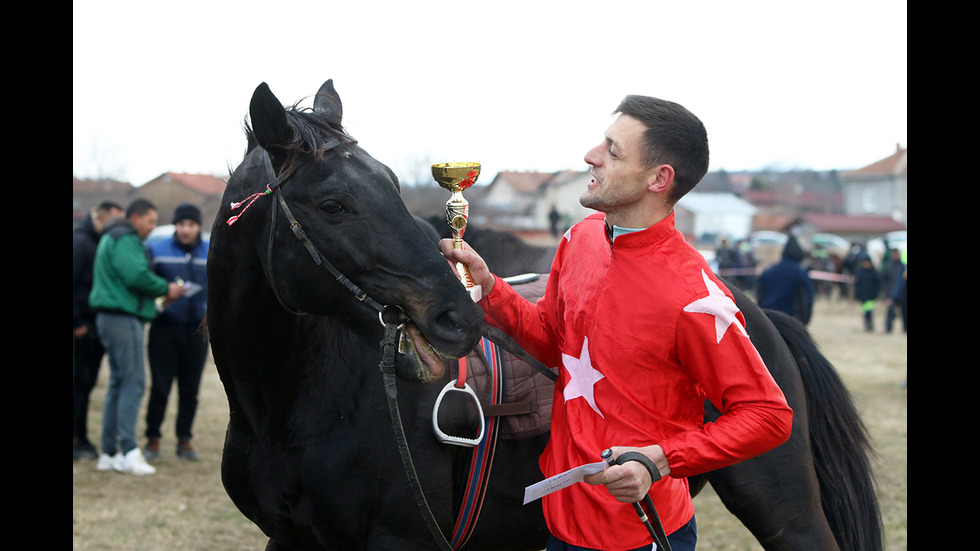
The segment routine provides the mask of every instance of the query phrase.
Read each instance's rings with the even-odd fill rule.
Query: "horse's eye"
[[[343,205],[336,201],[331,200],[324,203],[322,206],[323,211],[329,214],[338,214],[343,212],[346,210]]]

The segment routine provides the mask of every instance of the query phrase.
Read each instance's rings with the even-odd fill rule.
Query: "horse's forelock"
[[[302,155],[312,155],[319,158],[331,148],[327,146],[336,138],[350,144],[355,142],[342,127],[336,127],[312,110],[294,106],[285,110],[287,123],[292,131],[292,140],[288,143],[279,145],[286,152],[289,159],[295,160]],[[247,143],[246,153],[251,152],[258,144],[250,124],[246,120],[244,127]]]
[[[349,144],[354,141],[342,127],[338,128],[332,125],[323,117],[319,115],[314,111],[307,109],[292,109],[286,111],[288,123],[293,131],[293,141],[287,145],[287,149],[298,154],[312,155],[319,159],[329,149],[328,144],[337,138]]]

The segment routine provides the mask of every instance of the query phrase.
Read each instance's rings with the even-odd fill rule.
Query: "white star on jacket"
[[[702,275],[709,294],[705,297],[694,301],[684,308],[685,312],[710,314],[715,317],[715,326],[717,342],[720,343],[729,326],[734,324],[742,334],[748,336],[746,331],[736,316],[739,311],[733,300],[727,296],[715,282],[702,270]]]
[[[593,368],[588,348],[588,337],[583,340],[582,350],[578,358],[562,353],[562,362],[570,378],[563,390],[563,396],[566,403],[573,399],[581,397],[585,399],[595,412],[604,418],[602,414],[595,403],[594,390],[595,383],[604,378],[603,374]]]

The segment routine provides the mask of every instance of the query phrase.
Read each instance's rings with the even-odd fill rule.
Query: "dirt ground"
[[[232,505],[221,484],[219,470],[222,441],[227,420],[227,402],[214,366],[208,363],[202,384],[199,413],[195,426],[195,444],[201,456],[200,462],[190,463],[174,458],[173,422],[175,413],[175,392],[172,396],[164,427],[163,457],[154,463],[158,473],[147,478],[97,471],[93,461],[73,462],[73,550],[210,551],[262,551],[267,538]],[[907,389],[901,387],[907,376],[907,337],[901,332],[882,334],[882,313],[877,311],[878,331],[872,334],[863,332],[857,304],[842,301],[820,300],[809,328],[826,356],[834,363],[853,395],[872,436],[876,454],[874,459],[888,551],[907,550]],[[695,500],[699,533],[699,549],[742,551],[761,549],[748,532],[724,508],[709,489]],[[93,393],[90,417],[90,436],[98,443],[102,405],[107,383],[107,367],[103,367],[98,385]],[[142,414],[136,430],[144,430]]]

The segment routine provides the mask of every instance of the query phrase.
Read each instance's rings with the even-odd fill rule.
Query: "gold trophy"
[[[435,180],[444,188],[452,192],[451,198],[446,203],[447,219],[452,231],[453,239],[453,248],[462,250],[463,246],[463,236],[468,219],[469,205],[461,192],[474,184],[480,173],[480,164],[457,162],[455,163],[441,163],[432,165],[432,173]],[[460,276],[463,284],[469,292],[474,301],[479,301],[482,297],[481,286],[475,283],[467,266],[462,263],[456,263],[456,269]]]

